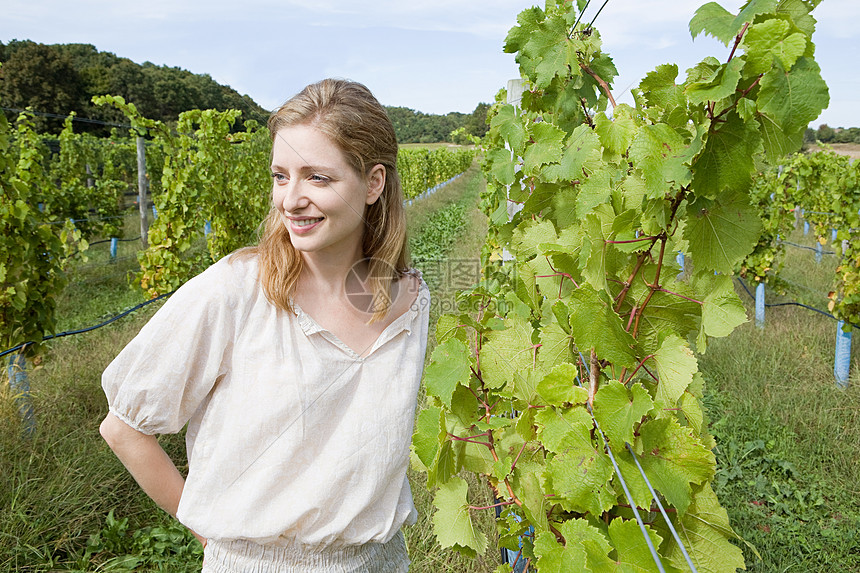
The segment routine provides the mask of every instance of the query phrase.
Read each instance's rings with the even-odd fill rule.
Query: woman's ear
[[[375,203],[384,190],[386,175],[385,165],[377,164],[372,167],[367,177],[368,189],[367,193],[366,204],[370,205]]]

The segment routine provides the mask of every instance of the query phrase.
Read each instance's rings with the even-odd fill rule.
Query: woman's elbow
[[[139,432],[131,427],[112,413],[109,412],[99,426],[99,432],[108,445],[113,449],[129,439],[135,437]]]

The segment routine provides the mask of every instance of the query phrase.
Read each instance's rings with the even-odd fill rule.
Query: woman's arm
[[[113,414],[109,413],[100,425],[100,433],[107,443],[143,490],[160,507],[175,518],[184,485],[184,479],[172,461],[160,445],[155,436],[145,434],[131,427]],[[205,539],[192,531],[196,538],[205,544]]]

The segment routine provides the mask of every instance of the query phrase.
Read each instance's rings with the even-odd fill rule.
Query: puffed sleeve
[[[223,259],[189,281],[170,297],[138,334],[109,365],[102,375],[102,384],[111,412],[130,426],[146,434],[176,433],[184,426],[221,376],[228,370],[231,350],[235,335],[236,314],[235,269]]]

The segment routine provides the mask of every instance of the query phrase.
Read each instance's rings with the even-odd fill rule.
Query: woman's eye
[[[272,173],[271,175],[273,179],[276,183],[283,183],[287,181],[287,177],[284,174],[280,173]]]
[[[310,176],[310,179],[315,182],[327,183],[330,180],[326,177],[318,174],[314,174]]]

